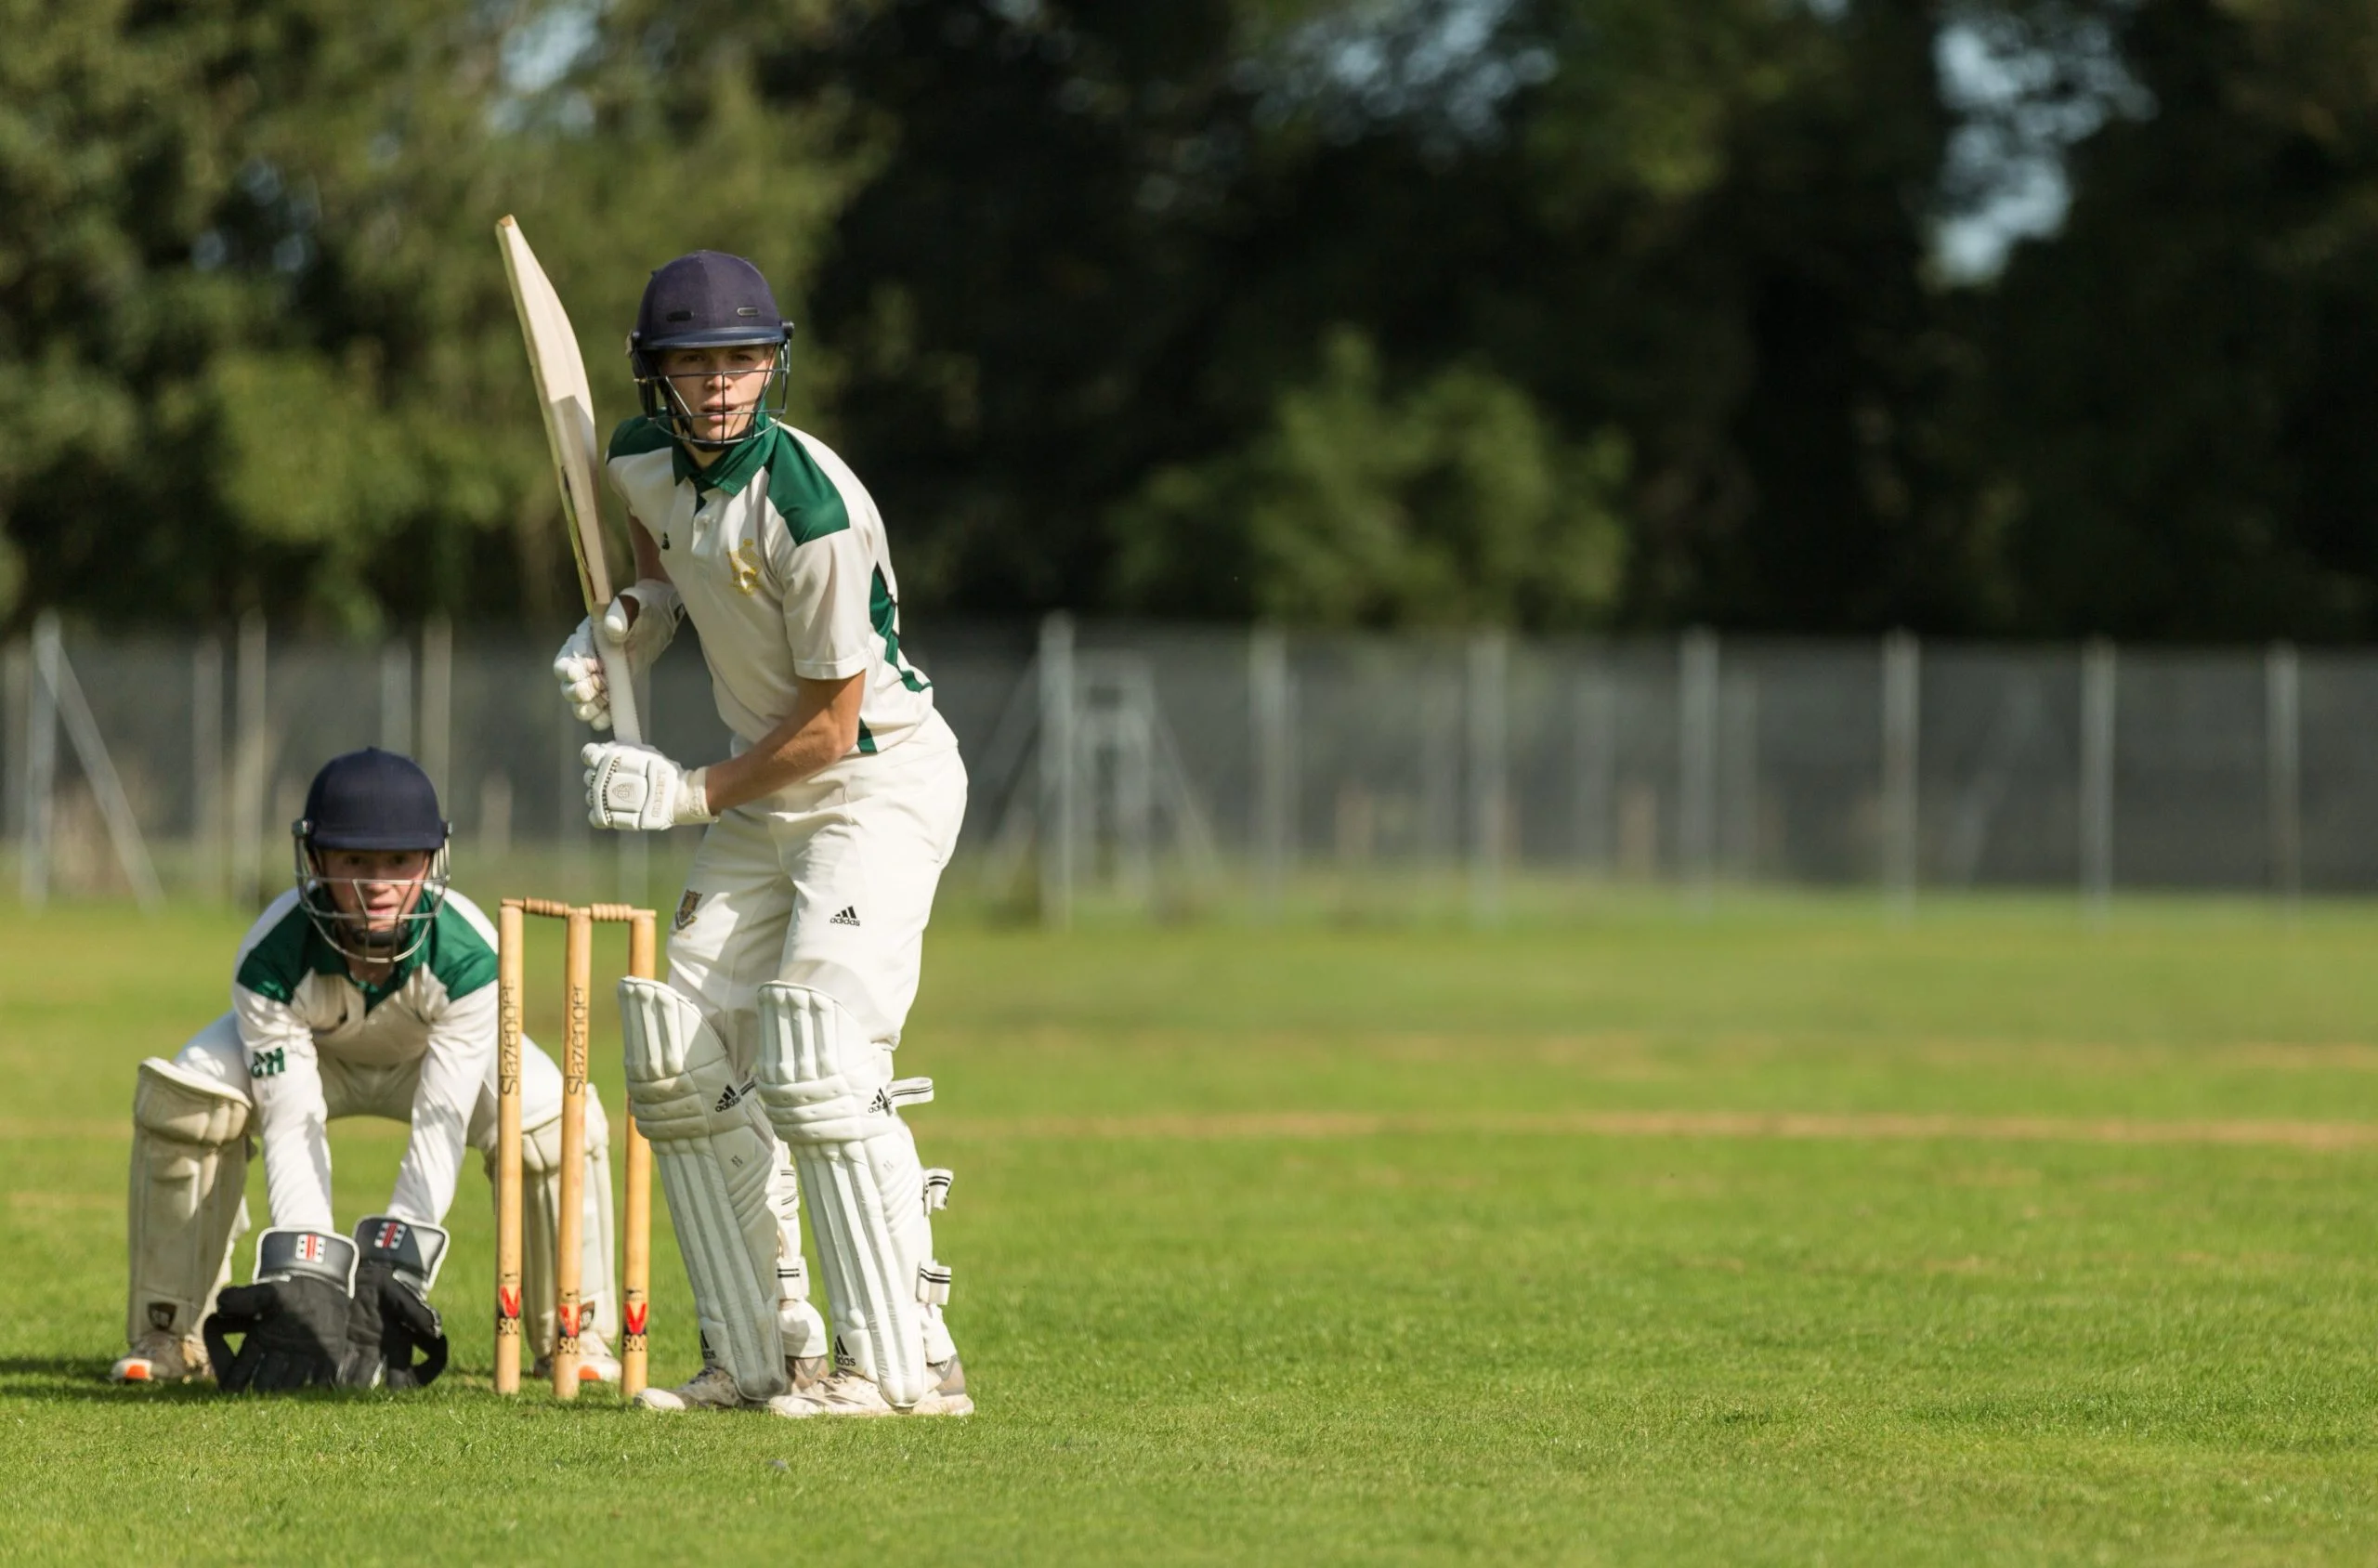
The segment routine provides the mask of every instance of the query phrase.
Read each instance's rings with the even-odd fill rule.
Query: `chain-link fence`
[[[973,786],[961,859],[948,886],[1064,921],[1077,904],[1274,909],[1297,901],[1358,905],[1405,895],[1491,920],[1531,891],[1620,883],[1870,885],[1902,902],[1931,889],[2065,887],[2099,899],[2118,889],[2342,893],[2378,889],[2378,654],[1717,638],[1605,641],[1321,634],[1074,622],[923,628],[910,643],[967,754]],[[224,639],[105,638],[45,623],[5,655],[6,829],[20,893],[246,899],[286,883],[288,827],[321,759],[366,742],[412,751],[438,779],[464,850],[492,861],[530,853],[643,894],[692,837],[596,839],[584,823],[577,751],[586,733],[562,712],[547,671],[554,637],[427,630],[379,648],[275,640],[255,621]],[[647,712],[654,743],[690,762],[725,751],[699,652],[689,646],[660,662]]]

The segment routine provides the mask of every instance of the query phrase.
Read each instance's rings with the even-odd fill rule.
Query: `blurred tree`
[[[1143,7],[914,1],[848,16],[833,45],[779,85],[797,96],[838,82],[884,122],[889,156],[841,224],[817,297],[847,372],[837,416],[911,553],[910,593],[989,612],[1114,602],[1161,613],[1283,613],[1284,581],[1235,578],[1216,567],[1262,544],[1233,506],[1256,506],[1279,555],[1308,561],[1294,613],[1370,620],[1501,617],[1849,628],[1981,621],[1997,566],[1958,488],[1954,432],[1940,425],[1966,372],[1924,269],[1945,136],[1928,9],[1877,2],[1819,8],[1747,0],[1681,9],[1647,0]],[[1621,516],[1632,542],[1596,550],[1624,571],[1591,593],[1522,604],[1483,580],[1433,598],[1375,575],[1320,594],[1313,573],[1365,569],[1353,555],[1304,553],[1346,522],[1283,465],[1315,469],[1314,410],[1344,407],[1337,323],[1358,333],[1380,396],[1413,418],[1443,385],[1494,385],[1552,451],[1580,516]],[[1475,511],[1429,519],[1471,568],[1494,559],[1503,519]],[[1483,506],[1484,491],[1455,486],[1430,505]]]
[[[1605,622],[1620,585],[1626,539],[1613,506],[1627,474],[1625,444],[1614,434],[1576,451],[1554,438],[1527,397],[1490,372],[1451,368],[1394,402],[1385,396],[1376,348],[1359,333],[1342,329],[1329,337],[1318,383],[1281,393],[1273,426],[1240,453],[1198,466],[1163,469],[1120,514],[1118,579],[1125,603],[1160,595],[1169,605],[1304,624],[1580,626]]]
[[[572,599],[542,445],[489,225],[515,210],[573,309],[606,411],[632,406],[619,343],[648,267],[698,244],[753,255],[798,321],[796,416],[844,448],[884,505],[915,604],[1010,615],[1055,606],[1370,624],[1457,622],[2188,635],[2366,635],[2378,629],[2378,468],[2368,441],[2378,123],[2365,67],[2378,38],[2370,0],[804,0],[767,8],[701,0],[394,0],[363,12],[317,0],[191,0],[170,7],[0,0],[0,612],[66,604],[113,619],[200,620],[252,605],[360,633],[427,612],[558,620]],[[2069,167],[2070,220],[2034,215],[2002,277],[1944,266],[1941,225]]]
[[[87,6],[16,5],[0,79],[0,413],[16,434],[0,457],[6,586],[20,616],[34,604],[72,604],[115,619],[206,619],[247,607],[359,633],[431,609],[554,619],[574,598],[526,366],[490,233],[494,217],[516,209],[574,310],[605,406],[621,415],[633,407],[617,347],[647,268],[697,243],[733,244],[796,287],[846,179],[825,148],[824,112],[764,106],[729,33],[681,72],[657,7],[474,7],[443,0],[395,0],[361,10],[317,0],[149,7],[105,0]]]
[[[2097,7],[2151,111],[2112,119],[2074,151],[2072,210],[2060,233],[2019,249],[1986,306],[1988,394],[1979,425],[2023,595],[2021,629],[2149,637],[2372,636],[2378,621],[2378,100],[2369,65],[2378,47],[2378,7],[2331,0],[2172,0],[2168,5]]]

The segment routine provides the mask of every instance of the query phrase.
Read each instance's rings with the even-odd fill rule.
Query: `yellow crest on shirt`
[[[735,584],[739,592],[748,595],[756,593],[760,580],[760,565],[756,542],[745,540],[730,551],[728,559]]]

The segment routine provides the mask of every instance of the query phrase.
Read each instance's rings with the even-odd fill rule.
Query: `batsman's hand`
[[[348,1339],[355,1249],[346,1238],[320,1232],[274,1229],[259,1238],[256,1283],[224,1289],[202,1330],[220,1387],[229,1392],[271,1392],[337,1384]],[[235,1353],[229,1340],[233,1334],[243,1337]]]
[[[344,1387],[402,1389],[427,1387],[446,1367],[449,1351],[440,1317],[425,1300],[449,1241],[442,1228],[382,1214],[359,1222],[354,1240],[359,1254],[339,1380]]]
[[[653,748],[615,742],[596,742],[582,749],[589,821],[594,827],[620,830],[659,830],[715,820],[705,801],[705,769],[686,770]]]
[[[643,675],[671,642],[682,614],[682,598],[673,584],[655,579],[645,579],[619,594],[603,611],[605,638],[624,650],[633,675]],[[612,723],[607,677],[596,647],[593,617],[582,620],[558,652],[553,665],[554,674],[573,714],[598,732],[610,730]]]

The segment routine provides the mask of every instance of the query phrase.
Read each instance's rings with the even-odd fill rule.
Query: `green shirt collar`
[[[305,960],[309,969],[321,974],[346,978],[364,994],[366,1013],[399,989],[426,960],[435,935],[435,916],[430,930],[407,956],[398,961],[385,980],[373,984],[353,979],[346,959],[333,947],[310,919],[307,927]]]
[[[699,491],[719,490],[731,496],[739,493],[764,466],[766,454],[772,444],[773,423],[764,421],[706,469],[696,464],[683,441],[672,444],[673,474],[678,480],[693,480]]]

